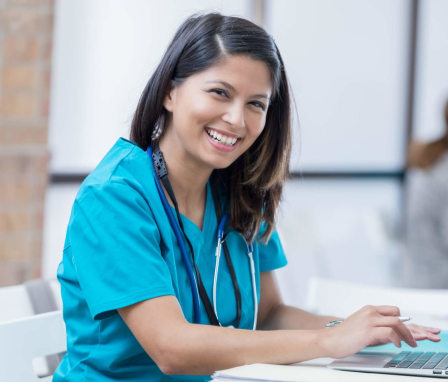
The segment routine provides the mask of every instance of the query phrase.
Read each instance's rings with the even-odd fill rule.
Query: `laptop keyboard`
[[[396,356],[383,367],[388,368],[397,368],[420,369],[433,369],[433,374],[448,374],[448,353],[444,352],[415,352],[403,351]]]

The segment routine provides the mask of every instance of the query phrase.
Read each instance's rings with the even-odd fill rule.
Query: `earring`
[[[162,113],[157,122],[154,128],[151,138],[154,141],[159,139],[162,134],[164,130],[165,124],[165,115],[166,114]]]

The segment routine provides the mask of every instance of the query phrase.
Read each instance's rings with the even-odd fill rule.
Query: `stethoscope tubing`
[[[200,309],[199,290],[190,259],[187,252],[181,230],[168,202],[161,185],[159,177],[156,171],[154,163],[152,159],[152,149],[148,146],[147,153],[152,165],[152,170],[157,190],[164,209],[174,233],[178,242],[182,257],[185,265],[191,288],[193,300],[194,314],[194,323],[200,323]],[[215,254],[216,258],[213,285],[213,308],[219,324],[221,327],[218,317],[216,302],[217,281],[219,268],[219,263],[222,245],[224,238],[224,228],[229,215],[224,215],[218,226],[217,238],[218,242]],[[246,242],[250,267],[253,294],[254,314],[253,330],[256,329],[258,309],[258,304],[256,284],[255,269],[253,257],[253,244]]]

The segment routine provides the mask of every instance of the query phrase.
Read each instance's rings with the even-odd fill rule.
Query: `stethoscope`
[[[236,326],[239,327],[241,316],[241,295],[233,266],[225,240],[224,229],[228,219],[228,215],[221,216],[221,209],[218,196],[212,186],[212,192],[218,221],[217,238],[217,245],[215,253],[215,267],[214,271],[212,305],[205,290],[199,271],[194,261],[194,253],[192,245],[185,233],[174,193],[168,178],[168,173],[163,155],[158,146],[154,147],[154,152],[150,145],[147,149],[148,156],[153,165],[153,173],[156,187],[164,209],[179,246],[182,258],[185,265],[192,293],[194,313],[194,323],[200,323],[200,305],[199,298],[201,298],[208,317],[212,325],[222,326],[218,318],[217,303],[216,305],[217,284],[221,252],[224,248],[225,257],[227,262],[233,285],[237,307],[237,315]],[[246,241],[247,251],[250,268],[254,308],[254,320],[252,330],[256,329],[258,309],[255,270],[253,255],[253,244]],[[162,188],[161,180],[174,205],[177,217],[175,217]],[[189,247],[192,259],[188,255],[186,243]]]

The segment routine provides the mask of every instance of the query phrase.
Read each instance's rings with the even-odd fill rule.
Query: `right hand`
[[[408,327],[401,322],[399,318],[400,314],[399,308],[392,306],[365,306],[347,318],[340,324],[331,328],[325,329],[323,341],[330,357],[335,358],[342,358],[355,353],[363,349],[367,346],[375,346],[393,342],[397,347],[401,347],[401,341],[405,341],[409,345],[413,347],[418,346]]]

